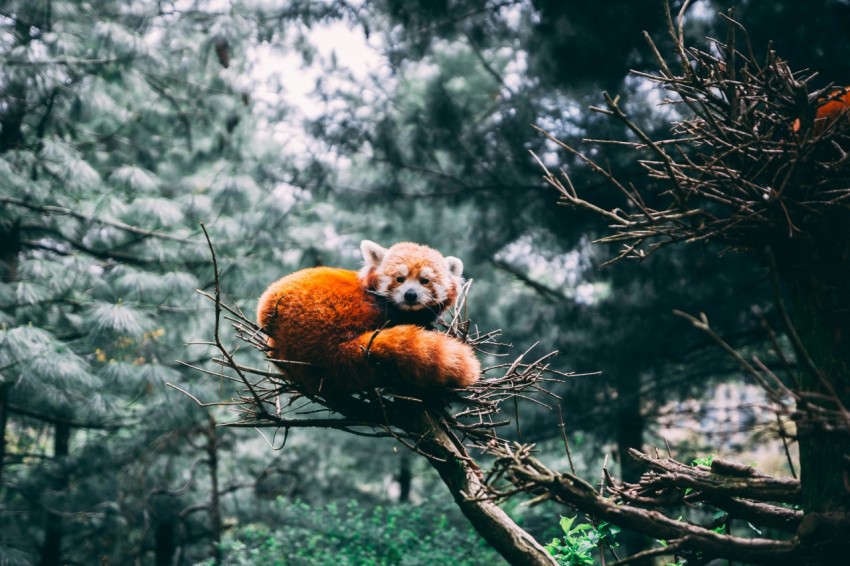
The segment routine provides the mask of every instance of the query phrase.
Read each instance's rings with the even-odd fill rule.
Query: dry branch
[[[658,504],[660,491],[674,488],[681,492],[687,489],[714,494],[730,492],[742,496],[762,497],[764,491],[774,492],[784,497],[790,497],[799,490],[799,484],[766,478],[744,478],[714,474],[667,459],[655,459],[633,450],[633,455],[665,473],[654,472],[644,477],[639,484],[624,486],[608,485],[614,496],[605,498],[594,487],[571,473],[561,473],[551,470],[532,455],[534,446],[505,443],[491,446],[490,451],[497,459],[489,479],[493,498],[500,499],[522,492],[537,496],[537,501],[548,500],[575,507],[599,520],[604,520],[643,533],[656,539],[675,541],[678,553],[700,553],[703,558],[728,558],[750,563],[795,564],[800,551],[797,539],[777,540],[732,536],[718,533],[708,526],[701,526],[670,518],[656,510],[641,508],[634,502]],[[733,516],[746,520],[756,520],[761,524],[789,528],[800,523],[799,513],[778,505],[761,504],[741,497],[726,498],[733,503],[725,507],[720,506],[726,496],[717,496],[713,502]],[[650,492],[656,494],[651,499],[642,495]]]
[[[671,94],[664,103],[677,106],[683,112],[667,139],[656,140],[630,118],[620,105],[619,98],[604,94],[604,106],[590,108],[618,120],[634,135],[635,140],[582,140],[586,143],[626,145],[634,150],[656,194],[646,195],[646,187],[623,182],[586,152],[545,133],[550,140],[605,179],[625,200],[618,209],[605,209],[580,197],[567,171],[551,172],[535,157],[545,172],[544,179],[561,193],[561,203],[589,210],[609,221],[612,233],[599,241],[624,246],[613,261],[631,257],[640,259],[676,242],[713,241],[728,247],[762,253],[766,245],[781,246],[805,233],[813,225],[850,206],[850,176],[846,148],[850,148],[850,128],[845,118],[814,127],[811,110],[832,89],[809,90],[813,73],[791,71],[786,62],[771,51],[763,63],[756,60],[749,47],[745,54],[736,49],[736,33],[745,33],[742,25],[728,17],[729,35],[725,43],[712,40],[706,49],[686,48],[681,30],[668,12],[670,30],[681,71],[673,72],[651,38],[646,37],[660,70],[656,73],[635,73]]]

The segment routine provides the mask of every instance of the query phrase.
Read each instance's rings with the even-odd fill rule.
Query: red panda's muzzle
[[[435,302],[429,291],[425,288],[411,282],[408,282],[389,293],[392,300],[399,309],[409,311],[415,311],[427,308]]]

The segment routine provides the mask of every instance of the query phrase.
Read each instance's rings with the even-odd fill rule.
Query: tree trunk
[[[173,520],[159,522],[156,527],[154,536],[155,542],[154,550],[155,560],[155,566],[172,566],[174,562],[174,555],[177,548],[175,542],[175,532],[176,526]]]
[[[5,434],[8,418],[8,393],[9,385],[6,383],[0,383],[0,493],[2,493],[2,483],[6,450],[6,441]]]
[[[812,285],[794,289],[794,324],[799,337],[818,372],[810,371],[800,362],[799,385],[801,391],[831,396],[833,390],[845,407],[850,407],[850,344],[846,320],[841,321],[829,314],[822,304],[825,293],[812,281]],[[813,427],[800,430],[800,461],[804,508],[808,511],[850,510],[850,502],[845,484],[847,477],[847,465],[843,461],[844,455],[850,454],[850,437],[845,433],[832,433],[813,423]],[[834,411],[835,405],[827,401],[818,404]]]
[[[403,452],[400,456],[399,472],[398,479],[400,491],[399,492],[399,502],[405,503],[409,501],[412,482],[412,473],[409,453]]]
[[[209,507],[209,514],[212,532],[211,541],[211,553],[215,564],[221,564],[221,550],[220,546],[221,540],[222,524],[218,471],[218,450],[216,422],[211,412],[208,416],[207,443],[206,447],[208,463],[210,473],[211,489]]]
[[[421,435],[417,447],[428,456],[429,462],[449,489],[461,510],[479,534],[512,565],[533,566],[550,566],[558,564],[537,541],[512,521],[510,517],[490,499],[486,499],[482,472],[463,445],[445,424],[426,412],[407,428],[408,432]]]
[[[850,271],[846,268],[850,260],[850,244],[839,229],[833,233],[815,232],[804,248],[809,255],[798,254],[796,264],[782,266],[792,303],[792,323],[803,349],[797,352],[799,369],[798,384],[800,391],[825,396],[820,399],[812,399],[807,403],[832,411],[836,411],[835,397],[846,407],[850,409]],[[850,516],[850,432],[846,418],[836,424],[844,429],[835,430],[821,419],[804,419],[798,423],[801,477],[804,517],[799,533],[801,540],[817,547],[843,552],[850,548],[846,533],[834,532],[830,526],[837,515]],[[829,226],[836,228],[844,224],[824,221],[824,232]],[[798,408],[806,415],[806,400]]]
[[[5,283],[10,283],[16,281],[21,243],[17,222],[9,229],[0,228],[0,280]],[[12,384],[7,375],[6,380],[0,381],[0,486],[2,486],[2,481],[6,451],[6,428],[8,420],[8,393]]]
[[[643,466],[628,454],[631,448],[642,451],[644,420],[641,414],[640,379],[639,374],[628,374],[621,369],[616,371],[616,386],[618,394],[616,419],[617,453],[621,469],[621,480],[630,483],[637,483],[643,472]],[[648,548],[649,540],[644,536],[637,532],[629,530],[622,530],[619,539],[627,555],[633,555]],[[651,558],[643,561],[635,561],[635,565],[651,564]]]
[[[22,124],[27,112],[25,84],[19,80],[11,80],[0,94],[0,105],[4,106],[4,110],[0,115],[0,155],[20,146],[24,142]],[[15,220],[8,226],[0,226],[0,279],[6,284],[17,280],[17,271],[21,246],[19,228],[19,221]],[[8,393],[11,383],[0,382],[0,486],[2,486],[3,468],[6,451],[5,433],[8,420]],[[16,19],[12,32],[18,45],[26,45],[30,39],[30,26]]]
[[[26,91],[23,83],[14,81],[8,84],[0,99],[6,104],[5,110],[0,116],[0,153],[15,149],[22,145],[24,141],[22,126],[27,111],[26,102]]]
[[[45,524],[45,531],[41,562],[41,566],[60,566],[62,552],[63,522],[61,510],[48,509]],[[62,492],[68,487],[68,478],[66,458],[68,457],[71,432],[71,425],[65,422],[59,422],[55,425],[54,456],[55,475],[52,488],[57,494]]]

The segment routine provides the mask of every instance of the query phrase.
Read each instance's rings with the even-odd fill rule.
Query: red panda
[[[833,90],[827,97],[819,100],[815,112],[812,129],[815,134],[822,132],[826,127],[842,116],[848,116],[850,107],[850,86]],[[798,117],[792,124],[792,129],[794,133],[799,133],[802,128],[801,120]]]
[[[300,270],[273,283],[258,300],[258,322],[269,336],[270,357],[304,364],[285,364],[285,375],[311,392],[329,395],[366,390],[378,386],[425,390],[466,387],[476,382],[480,375],[480,365],[471,347],[454,338],[428,329],[445,310],[454,305],[461,290],[463,263],[456,257],[446,257],[426,246],[410,243],[398,243],[388,249],[365,239],[360,245],[365,264],[359,272],[327,267]]]

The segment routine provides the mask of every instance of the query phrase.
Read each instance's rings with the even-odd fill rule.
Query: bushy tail
[[[480,364],[470,346],[439,332],[431,331],[412,325],[400,325],[373,332],[368,332],[345,344],[346,356],[362,367],[364,361],[370,365],[378,385],[394,385],[394,381],[423,390],[450,387],[468,387],[479,379],[481,371]]]

